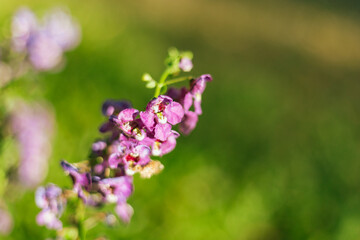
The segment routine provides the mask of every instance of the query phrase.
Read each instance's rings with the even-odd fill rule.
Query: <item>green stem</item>
[[[190,76],[186,77],[182,77],[169,80],[163,85],[168,85],[180,82],[190,80],[194,78]]]
[[[161,89],[164,85],[164,83],[169,74],[169,70],[167,68],[162,75],[159,81],[156,86],[155,91],[154,97],[158,97],[160,94]]]
[[[80,221],[78,224],[79,238],[81,240],[85,240],[86,238],[86,231],[84,223],[84,221]]]
[[[78,228],[79,240],[84,240],[86,239],[86,235],[85,218],[85,208],[84,204],[81,199],[79,199],[77,211],[78,218],[78,222],[77,226]]]

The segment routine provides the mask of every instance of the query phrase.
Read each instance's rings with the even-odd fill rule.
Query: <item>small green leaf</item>
[[[142,76],[142,81],[146,82],[153,81],[154,81],[154,80],[149,73],[144,73]]]
[[[156,84],[156,82],[154,81],[150,81],[146,84],[146,88],[152,89],[150,88],[155,88]]]
[[[170,58],[175,58],[179,57],[179,53],[178,49],[174,48],[176,47],[171,47],[170,49],[169,47],[168,53]]]
[[[185,51],[180,53],[180,57],[183,58],[185,57],[190,59],[191,61],[193,58],[193,53],[190,51]]]

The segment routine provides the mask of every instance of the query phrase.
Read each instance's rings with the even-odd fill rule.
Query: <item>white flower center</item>
[[[158,113],[157,114],[157,115],[159,123],[163,124],[167,123],[167,118],[162,114],[164,113],[160,112]]]

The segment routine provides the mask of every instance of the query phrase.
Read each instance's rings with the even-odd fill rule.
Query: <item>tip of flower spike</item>
[[[64,160],[61,160],[60,164],[61,166],[64,170],[65,171],[68,173],[72,171],[78,171],[78,169],[71,164]]]
[[[201,76],[205,81],[212,81],[213,79],[211,75],[209,74],[205,74]]]

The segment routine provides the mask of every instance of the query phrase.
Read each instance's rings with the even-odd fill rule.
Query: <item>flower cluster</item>
[[[62,228],[62,223],[59,219],[64,209],[67,200],[63,197],[61,188],[58,187],[53,184],[49,184],[48,186],[44,187],[39,187],[36,192],[35,197],[36,205],[43,210],[38,214],[36,219],[38,224],[47,226],[50,229],[58,229]]]
[[[127,202],[134,190],[133,181],[133,175],[137,173],[143,178],[148,178],[162,171],[164,167],[161,162],[152,158],[160,157],[170,152],[176,147],[177,138],[181,135],[175,130],[176,126],[181,133],[188,134],[196,127],[198,116],[202,113],[201,106],[201,97],[207,82],[213,80],[210,75],[202,75],[198,78],[186,77],[167,80],[167,76],[176,76],[181,71],[186,72],[191,70],[192,66],[191,56],[177,51],[170,53],[168,66],[160,80],[156,81],[148,74],[144,75],[143,80],[147,82],[148,89],[155,87],[155,96],[147,104],[145,109],[141,110],[135,108],[127,101],[107,100],[102,107],[102,113],[108,120],[100,126],[99,131],[105,134],[105,138],[96,141],[92,144],[91,153],[88,161],[75,164],[71,164],[63,160],[61,165],[65,172],[71,177],[73,184],[72,192],[87,205],[94,206],[100,206],[107,203],[115,204],[115,211],[121,220],[126,223],[130,221],[133,214],[133,209]],[[167,85],[183,81],[189,81],[189,88],[184,87],[180,89],[171,88],[164,94],[164,89]],[[55,218],[50,218],[55,222],[46,226],[54,228],[60,226]],[[58,215],[56,211],[52,211],[52,216]]]
[[[35,69],[43,71],[51,69],[60,64],[64,52],[74,48],[79,43],[80,35],[80,28],[67,13],[59,9],[53,10],[46,15],[42,23],[40,23],[32,11],[26,8],[22,8],[17,11],[13,18],[12,25],[12,44],[15,51],[26,54],[30,62]]]
[[[212,81],[211,75],[205,74],[196,79],[192,80],[190,83],[190,88],[188,89],[184,87],[180,89],[170,88],[167,93],[169,96],[181,103],[181,104],[184,109],[184,116],[180,124],[179,129],[183,134],[189,134],[196,126],[198,120],[198,116],[202,114],[202,110],[201,105],[202,94],[204,91],[206,86],[206,82]],[[191,109],[193,106],[193,112]]]
[[[80,38],[80,27],[71,17],[68,13],[60,9],[55,9],[45,14],[44,18],[39,20],[32,11],[27,8],[21,8],[12,16],[10,31],[5,31],[5,37],[0,39],[0,157],[1,161],[0,172],[0,235],[6,235],[10,233],[13,225],[11,212],[7,210],[7,201],[12,201],[22,195],[23,188],[33,188],[38,186],[46,177],[48,170],[48,162],[51,152],[51,140],[54,130],[54,117],[50,107],[40,101],[41,97],[41,92],[34,81],[25,86],[27,90],[37,90],[33,91],[23,91],[22,81],[33,78],[42,71],[49,70],[59,70],[64,64],[63,56],[65,52],[72,49],[78,45]],[[37,198],[38,207],[44,208],[37,220],[39,224],[52,228],[61,228],[62,224],[58,219],[62,212],[55,205],[55,199],[65,199],[60,188],[52,186],[43,189],[44,194]],[[20,84],[12,84],[18,79]],[[60,189],[59,192],[53,189]],[[39,201],[43,197],[44,201]],[[31,103],[27,103],[30,99]]]

